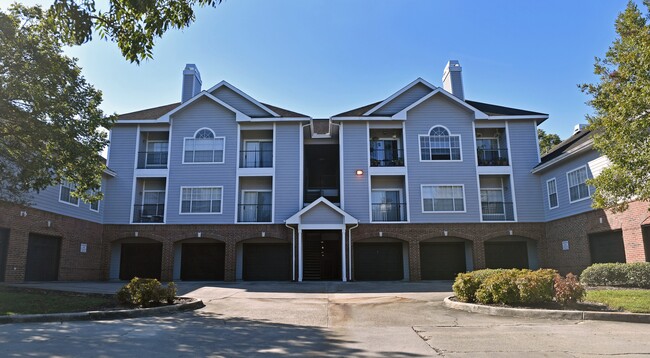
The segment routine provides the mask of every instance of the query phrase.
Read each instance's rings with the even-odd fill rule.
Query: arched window
[[[421,161],[458,161],[462,160],[461,153],[460,135],[452,135],[447,128],[440,126],[434,126],[427,135],[419,135],[420,143]]]
[[[184,145],[184,158],[183,163],[224,163],[224,147],[225,137],[216,137],[213,131],[207,128],[203,128],[196,131],[193,137],[185,138]]]

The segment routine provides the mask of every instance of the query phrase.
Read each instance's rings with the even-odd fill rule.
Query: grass
[[[586,301],[603,303],[614,309],[627,311],[637,313],[650,313],[650,290],[629,290],[623,289],[619,290],[587,290]]]
[[[53,291],[0,286],[0,315],[27,314],[61,313],[66,312],[75,312],[106,309],[107,308],[116,307],[115,300],[110,296]]]

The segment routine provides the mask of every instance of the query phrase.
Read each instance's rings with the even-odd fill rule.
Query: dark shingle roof
[[[541,161],[538,166],[548,162],[566,153],[572,149],[578,147],[586,142],[591,139],[591,131],[587,130],[580,130],[567,139],[563,141],[559,144],[552,148],[548,153],[541,157]]]
[[[534,115],[547,116],[548,114],[507,107],[479,102],[469,100],[465,100],[466,103],[487,114],[491,116],[495,116],[502,115],[506,116],[525,115]]]
[[[167,113],[182,104],[179,102],[175,103],[161,106],[128,113],[118,115],[118,120],[135,120],[156,119]],[[304,117],[309,118],[306,115],[295,112],[271,105],[264,103],[263,104],[282,117]]]
[[[338,114],[332,117],[352,117],[363,116],[363,114],[382,102],[384,101],[379,101],[365,106],[354,109],[341,113]]]
[[[263,103],[262,104],[282,117],[306,117],[308,118],[309,116],[296,112],[295,112],[278,107],[269,104]]]

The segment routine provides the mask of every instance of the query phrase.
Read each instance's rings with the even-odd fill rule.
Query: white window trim
[[[402,160],[405,164],[405,159],[404,150],[402,145],[402,141],[400,137],[395,138],[391,137],[377,137],[377,139],[376,140],[371,137],[369,140],[368,144],[369,148],[368,153],[368,165],[371,166],[370,142],[375,141],[386,140],[395,141],[397,142],[398,150],[398,155],[399,157],[399,152],[401,149],[402,153]],[[397,167],[404,167],[407,165],[403,165]],[[381,129],[379,128],[372,128],[375,129]]]
[[[96,210],[92,208],[92,202],[89,203],[89,210],[95,212],[99,212],[100,210],[100,206],[101,200],[97,200],[97,208]],[[101,187],[99,189],[101,192]]]
[[[62,182],[61,184],[60,182],[60,188],[59,192],[58,201],[65,204],[76,207],[79,207],[79,198],[76,198],[76,204],[69,202],[70,201],[61,200],[62,188],[64,187]],[[67,181],[66,182],[73,185],[73,187],[65,187],[68,188],[71,193],[74,189],[74,184],[71,183]],[[72,198],[71,194],[70,197]]]
[[[571,201],[571,192],[570,190],[571,188],[569,180],[569,174],[585,168],[586,178],[589,179],[589,173],[586,165],[582,165],[572,170],[566,172],[566,175],[567,191],[570,204],[576,203],[579,202],[590,199],[591,197],[591,189],[590,191],[589,185],[586,184],[589,195],[586,197]]]
[[[462,136],[459,134],[453,134],[446,126],[440,125],[433,125],[426,134],[422,134],[418,135],[418,150],[419,148],[418,154],[420,162],[429,162],[433,163],[440,162],[438,163],[459,162],[463,162],[463,153]],[[441,127],[445,129],[449,133],[449,137],[456,136],[458,137],[459,143],[460,159],[455,160],[451,159],[447,160],[422,160],[422,156],[421,139],[423,137],[430,137],[429,133],[436,127]],[[450,155],[451,157],[451,151]],[[450,149],[451,150],[451,146]]]
[[[549,211],[555,209],[559,207],[559,198],[557,185],[557,181],[555,177],[552,178],[546,181],[546,187],[547,199],[549,207]],[[552,206],[551,204],[550,197],[551,194],[549,190],[549,184],[550,182],[554,182],[555,186],[555,192],[557,204],[556,206]]]
[[[222,215],[223,213],[224,191],[223,186],[181,186],[179,193],[179,215]],[[206,188],[213,188],[221,190],[221,199],[219,212],[207,212],[201,213],[185,212],[187,213],[182,212],[183,193],[183,189],[203,189]]]
[[[427,214],[458,214],[467,212],[467,206],[465,188],[464,184],[421,184],[421,193],[420,191],[421,197],[421,209],[422,213]],[[440,186],[454,186],[458,187],[459,186],[462,188],[464,209],[463,211],[437,211],[433,210],[431,211],[425,211],[424,206],[424,198],[423,191],[424,187],[438,187]]]
[[[254,224],[258,224],[263,223],[267,224],[269,223],[273,223],[274,216],[273,195],[273,190],[271,189],[244,189],[246,190],[241,190],[241,195],[242,200],[239,201],[237,207],[237,211],[236,215],[237,223]],[[241,203],[243,201],[244,193],[248,193],[249,192],[270,192],[272,196],[271,211],[271,221],[259,222],[258,221],[254,222],[246,222],[240,221],[239,214],[239,206],[242,205],[246,205]]]
[[[204,165],[221,164],[225,164],[226,152],[226,136],[216,136],[214,131],[211,129],[206,127],[202,127],[196,131],[192,137],[183,137],[183,141],[182,164],[193,165]],[[213,133],[214,137],[213,139],[223,139],[223,153],[222,160],[218,162],[185,162],[186,142],[187,139],[196,139],[196,134],[202,130],[208,130]]]
[[[264,169],[267,169],[274,168],[275,160],[275,144],[273,139],[244,139],[242,145],[243,143],[243,147],[240,149],[240,153],[242,151],[246,151],[246,144],[249,142],[259,142],[257,143],[265,142],[269,142],[273,143],[272,156],[273,160],[272,161],[271,167],[264,167]],[[225,138],[224,140],[224,160],[225,158]],[[240,164],[238,161],[238,168],[241,168]],[[239,162],[242,159],[238,159]],[[258,167],[254,168],[252,169],[257,169]]]
[[[486,214],[489,215],[503,215],[505,219],[507,218],[507,213],[505,197],[505,191],[503,185],[503,180],[501,177],[502,187],[479,187],[479,198],[482,199],[482,194],[481,196],[483,190],[488,191],[499,191],[501,194],[501,203],[503,204],[503,208],[504,214]],[[483,202],[481,199],[479,202],[480,208],[481,220],[487,222],[493,222],[496,220],[487,220],[483,219],[484,215],[485,215],[482,210],[482,206]],[[502,220],[497,221],[500,222],[512,222],[512,220]]]
[[[370,194],[371,192],[370,201],[369,199],[370,205],[370,223],[405,223],[409,222],[407,212],[408,214],[408,208],[406,204],[406,201],[403,190],[402,188],[379,188],[375,189],[371,189]],[[377,221],[373,220],[372,213],[372,204],[373,206],[372,197],[372,192],[376,191],[398,191],[400,199],[405,201],[404,203],[400,202],[399,204],[403,204],[405,209],[401,210],[400,208],[400,215],[404,217],[404,220],[400,221]]]

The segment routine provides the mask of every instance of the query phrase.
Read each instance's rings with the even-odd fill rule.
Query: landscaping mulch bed
[[[530,305],[514,305],[492,304],[480,304],[482,305],[496,307],[516,308],[535,309],[558,310],[573,310],[582,311],[605,312],[621,312],[621,311],[613,309],[603,304],[591,302],[581,302],[574,305],[562,305],[556,302],[548,302],[550,303],[545,303]],[[461,302],[454,297],[450,298],[454,301]]]

